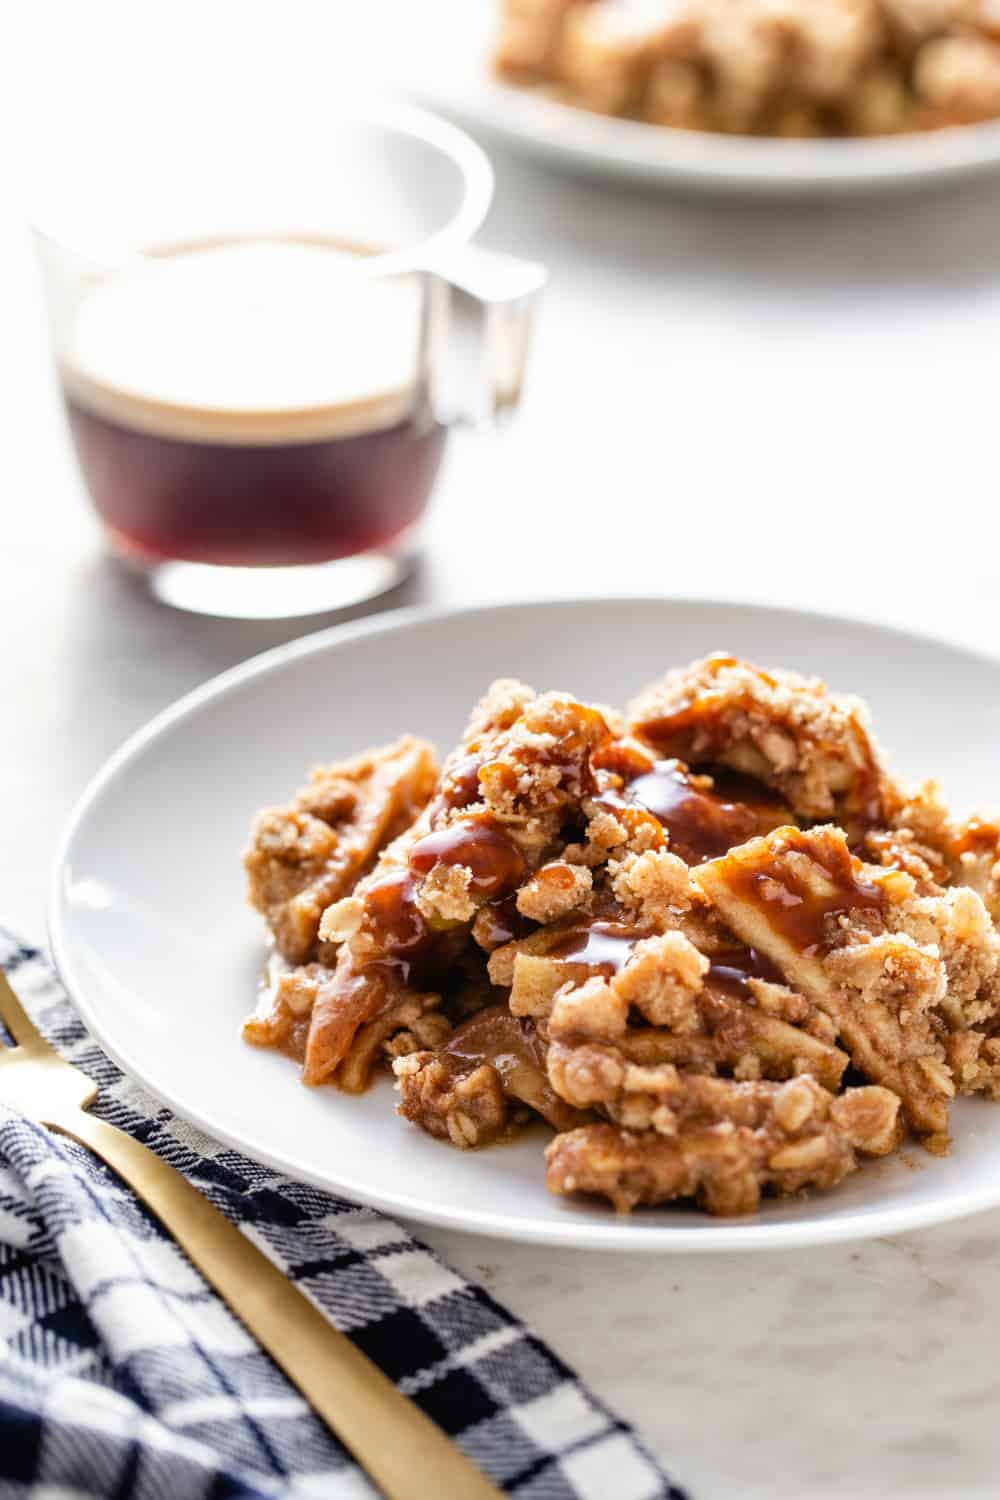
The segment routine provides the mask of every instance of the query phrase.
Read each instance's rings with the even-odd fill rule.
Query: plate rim
[[[468,5],[437,2],[441,20],[450,30],[452,40],[442,67],[440,51],[416,47],[414,58],[396,71],[394,83],[401,92],[465,125],[571,169],[668,186],[752,195],[842,193],[961,180],[979,172],[1000,169],[1000,119],[896,136],[780,140],[764,137],[734,137],[710,131],[689,131],[599,114],[498,78],[490,67],[495,25],[487,10],[470,15]]]
[[[751,599],[679,593],[667,595],[641,594],[542,596],[489,603],[414,606],[329,626],[260,652],[209,678],[160,710],[123,741],[89,780],[66,818],[51,864],[47,900],[47,929],[50,955],[61,982],[88,1031],[125,1074],[178,1115],[220,1143],[288,1176],[398,1218],[511,1242],[633,1253],[714,1253],[788,1249],[866,1239],[954,1221],[1000,1205],[1000,1184],[947,1202],[889,1206],[878,1211],[804,1222],[717,1221],[700,1227],[623,1223],[615,1216],[601,1223],[568,1215],[564,1222],[534,1221],[435,1206],[402,1193],[384,1194],[346,1177],[312,1173],[281,1155],[222,1129],[207,1112],[180,1104],[172,1093],[152,1083],[104,1027],[74,966],[64,879],[74,839],[94,805],[119,773],[158,737],[209,702],[221,700],[243,684],[280,669],[283,664],[370,637],[396,633],[417,625],[534,608],[575,609],[598,606],[738,608],[762,615],[781,614],[830,626],[849,625],[948,648],[1000,670],[1000,655],[942,635],[880,621],[877,617],[837,613]]]
[[[954,180],[973,173],[1000,169],[1000,119],[892,137],[782,141],[755,137],[729,137],[706,131],[684,131],[595,113],[484,77],[477,88],[451,91],[417,83],[408,92],[447,115],[452,115],[468,129],[479,130],[547,158],[578,167],[659,184],[741,189],[749,193],[792,191],[850,191]]]

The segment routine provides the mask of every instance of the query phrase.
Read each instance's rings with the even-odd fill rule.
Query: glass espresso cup
[[[481,150],[459,130],[419,110],[393,110],[331,118],[293,153],[279,147],[270,124],[256,141],[210,133],[182,152],[172,138],[129,179],[83,164],[57,206],[40,213],[34,225],[61,385],[77,457],[110,553],[144,577],[156,597],[185,609],[238,617],[277,618],[353,605],[397,584],[408,569],[452,424],[490,424],[518,405],[535,299],[546,277],[542,267],[470,246],[492,199],[492,171]]]

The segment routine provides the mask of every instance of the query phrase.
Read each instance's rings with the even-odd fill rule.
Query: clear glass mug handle
[[[431,401],[435,416],[444,423],[482,428],[500,424],[519,404],[539,296],[548,279],[548,272],[542,264],[467,245],[460,250],[425,267],[430,277]]]

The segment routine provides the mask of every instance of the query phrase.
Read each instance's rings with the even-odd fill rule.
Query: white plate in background
[[[758,1214],[739,1221],[718,1220],[689,1207],[644,1211],[622,1220],[598,1203],[574,1203],[549,1195],[544,1188],[541,1126],[513,1144],[462,1154],[398,1118],[388,1075],[361,1098],[301,1086],[290,1061],[241,1042],[240,1022],[252,1008],[265,945],[261,922],[245,905],[241,855],[255,809],[286,799],[309,766],[412,731],[450,747],[474,702],[494,675],[518,675],[541,689],[560,687],[599,701],[622,702],[667,667],[717,649],[822,675],[834,686],[867,697],[891,760],[909,779],[934,774],[963,809],[996,801],[1000,776],[1000,663],[961,648],[880,626],[760,606],[677,600],[581,600],[468,610],[398,613],[304,638],[227,672],[161,714],[117,753],[84,794],[68,828],[54,874],[50,921],[56,964],[88,1027],[119,1064],[180,1114],[219,1139],[299,1179],[407,1218],[518,1240],[622,1251],[717,1251],[791,1247],[885,1234],[949,1219],[1000,1203],[1000,1107],[981,1099],[960,1101],[954,1112],[954,1155],[937,1160],[912,1145],[886,1161],[868,1163],[831,1193],[765,1202]]]
[[[511,145],[570,169],[620,176],[665,185],[763,194],[826,193],[931,182],[1000,167],[1000,121],[896,137],[848,140],[778,140],[686,131],[601,116],[501,82],[490,76],[489,59],[499,0],[425,0],[398,18],[404,32],[393,47],[395,83],[425,103],[453,117],[473,132]]]

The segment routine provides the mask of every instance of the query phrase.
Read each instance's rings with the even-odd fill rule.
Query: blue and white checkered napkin
[[[357,1500],[376,1494],[355,1464],[177,1248],[124,1187],[83,1149],[24,1120],[0,1105],[0,1500],[244,1500],[287,1495]],[[265,1252],[511,1496],[542,1500],[684,1500],[628,1426],[605,1409],[555,1356],[480,1288],[466,1282],[388,1218],[283,1178],[192,1130],[127,1080],[87,1035],[44,957],[0,931],[0,958],[25,1006],[51,1041],[100,1085],[99,1114],[142,1139],[184,1173]]]

